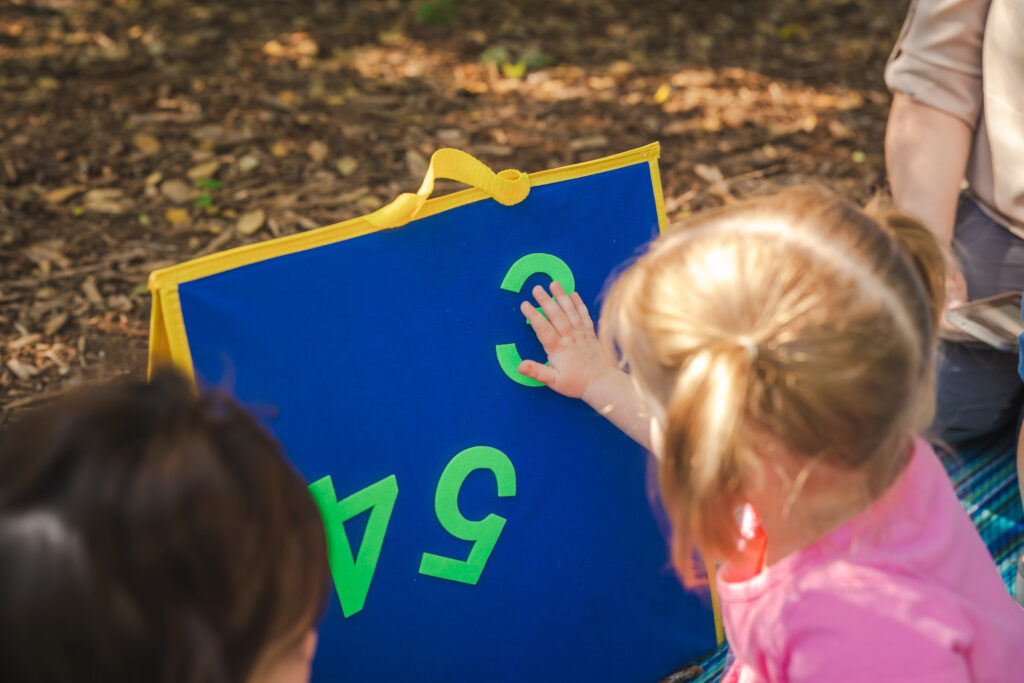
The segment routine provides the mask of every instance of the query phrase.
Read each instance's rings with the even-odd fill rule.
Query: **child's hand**
[[[591,384],[610,370],[614,370],[596,336],[593,323],[584,303],[578,294],[567,295],[558,281],[551,284],[551,296],[539,285],[531,292],[543,310],[544,316],[529,302],[522,302],[521,307],[548,356],[549,366],[530,360],[524,360],[517,369],[520,373],[544,384],[559,393],[569,397],[580,398]]]

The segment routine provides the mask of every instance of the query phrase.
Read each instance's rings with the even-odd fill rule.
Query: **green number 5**
[[[473,471],[479,469],[488,469],[495,475],[498,497],[507,497],[516,495],[516,476],[514,466],[505,454],[493,447],[477,446],[459,452],[446,466],[439,480],[435,496],[435,509],[438,520],[445,530],[457,538],[475,543],[465,561],[423,552],[419,573],[429,576],[476,585],[507,520],[493,513],[478,521],[467,520],[458,509],[458,494],[467,476]]]

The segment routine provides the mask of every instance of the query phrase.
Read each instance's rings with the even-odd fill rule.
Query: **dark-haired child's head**
[[[322,525],[304,482],[283,458],[276,442],[230,399],[214,394],[196,397],[181,375],[163,370],[149,382],[125,382],[82,390],[28,417],[0,437],[0,654],[0,679],[16,681],[71,681],[203,683],[307,680],[315,639],[312,629],[324,600],[328,574]]]

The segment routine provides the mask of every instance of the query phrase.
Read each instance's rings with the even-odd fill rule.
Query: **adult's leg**
[[[937,409],[931,432],[943,440],[953,444],[1003,428],[1010,428],[1016,419],[1024,396],[1024,387],[1017,373],[1018,354],[998,351],[987,346],[944,341],[940,343],[937,373]],[[963,269],[970,298],[974,300],[1010,291],[1024,291],[1024,241],[991,219],[969,197],[962,197],[959,205],[955,236],[955,249]]]

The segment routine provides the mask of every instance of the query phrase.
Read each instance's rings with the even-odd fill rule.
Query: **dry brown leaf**
[[[160,187],[161,193],[173,203],[182,204],[192,201],[197,195],[196,189],[183,181],[176,179],[172,179],[163,182]]]
[[[273,145],[270,151],[273,157],[282,158],[288,156],[289,152],[289,146],[285,142],[281,141],[276,141]]]
[[[176,207],[174,208],[168,208],[165,212],[165,217],[172,225],[176,226],[188,222],[190,219],[189,211],[185,209]]]
[[[187,178],[194,180],[204,178],[211,178],[215,176],[220,166],[219,160],[212,160],[194,166],[187,171]]]
[[[161,149],[161,142],[155,137],[146,133],[137,133],[133,136],[132,141],[136,148],[144,155],[151,155],[159,153]]]
[[[356,171],[359,165],[358,161],[353,156],[345,156],[337,161],[336,166],[337,170],[342,176],[347,177]]]
[[[669,100],[671,96],[671,88],[668,84],[664,83],[659,86],[659,87],[654,94],[653,98],[655,103],[659,104],[663,104]]]
[[[148,188],[157,185],[162,181],[163,177],[163,172],[156,171],[151,173],[147,176],[145,180],[145,184]]]
[[[240,215],[236,224],[236,230],[243,235],[251,235],[258,231],[264,225],[266,218],[265,213],[263,209],[257,209]]]
[[[87,189],[82,185],[71,185],[59,188],[50,191],[43,195],[42,199],[46,202],[58,204],[63,202],[71,197],[81,193]]]

